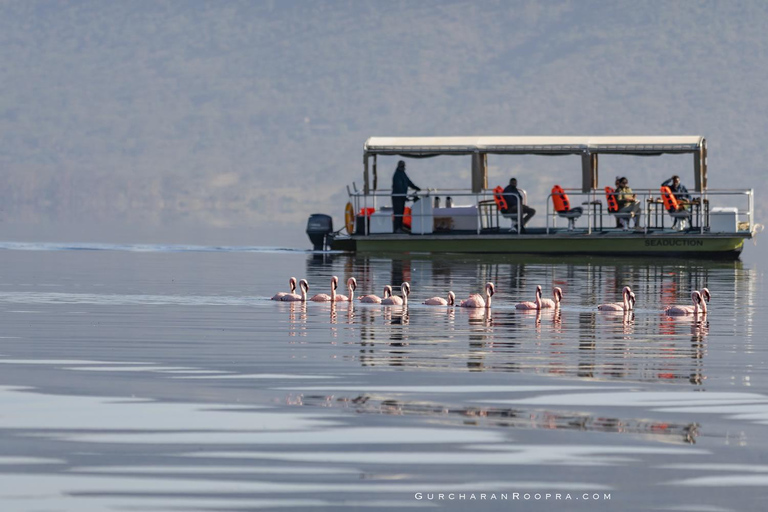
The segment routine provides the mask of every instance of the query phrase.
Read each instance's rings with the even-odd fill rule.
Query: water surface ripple
[[[0,509],[5,510],[382,510],[439,507],[458,510],[762,510],[762,488],[768,483],[768,387],[765,346],[760,335],[768,322],[763,275],[754,264],[716,262],[399,255],[368,257],[263,248],[81,244],[27,244],[0,242],[0,400]],[[358,303],[284,303],[268,300],[274,292],[286,290],[289,276],[309,279],[310,294],[328,292],[332,275],[358,278],[357,296],[409,281],[412,291],[407,308]],[[490,280],[497,286],[491,311],[425,306],[423,300],[453,290],[460,299],[477,292]],[[664,306],[690,302],[690,291],[707,286],[714,295],[706,318],[671,318],[663,313]],[[515,310],[514,303],[533,299],[535,286],[564,289],[562,308],[534,313]],[[637,296],[636,310],[627,314],[597,312],[597,303],[618,301],[624,285],[631,285]]]

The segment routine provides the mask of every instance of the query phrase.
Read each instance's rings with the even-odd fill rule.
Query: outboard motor
[[[331,216],[324,214],[312,214],[308,220],[306,231],[313,245],[314,250],[324,250],[326,245],[326,236],[333,233],[333,225]]]

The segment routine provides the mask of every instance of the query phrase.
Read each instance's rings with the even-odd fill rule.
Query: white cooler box
[[[433,211],[431,199],[428,195],[414,202],[412,206],[412,219],[411,234],[431,234],[433,231]]]
[[[710,232],[715,233],[733,233],[737,231],[738,225],[738,209],[734,207],[714,207],[709,211],[710,227]]]
[[[370,222],[369,233],[374,234],[393,233],[393,211],[391,207],[383,207],[379,210],[374,212],[370,217]]]

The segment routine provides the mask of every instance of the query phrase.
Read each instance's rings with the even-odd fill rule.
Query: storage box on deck
[[[454,206],[450,208],[435,208],[433,213],[435,220],[436,229],[439,231],[462,230],[467,231],[467,230],[476,231],[478,224],[478,212],[476,204],[467,206]]]
[[[710,227],[710,232],[717,233],[733,233],[737,232],[738,224],[738,209],[734,207],[714,207],[709,211]]]
[[[390,207],[382,207],[380,210],[373,213],[370,218],[370,228],[369,232],[372,234],[376,234],[393,233],[393,209]]]
[[[414,202],[412,206],[412,217],[411,234],[431,234],[433,231],[433,212],[432,203],[429,197],[425,197]]]

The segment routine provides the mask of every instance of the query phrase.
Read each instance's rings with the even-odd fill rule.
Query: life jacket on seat
[[[493,197],[498,209],[501,211],[505,211],[508,210],[508,205],[503,195],[503,189],[501,186],[497,186],[493,191]]]
[[[677,212],[680,208],[680,204],[668,186],[662,186],[660,190],[662,197],[665,209],[669,212]]]
[[[559,185],[555,185],[551,190],[551,195],[553,202],[555,211],[560,213],[564,213],[570,211],[570,205],[569,200],[567,195],[564,191]]]
[[[619,208],[617,199],[615,193],[615,189],[609,186],[606,186],[605,189],[607,204],[607,209],[609,213],[614,213],[618,212]]]

